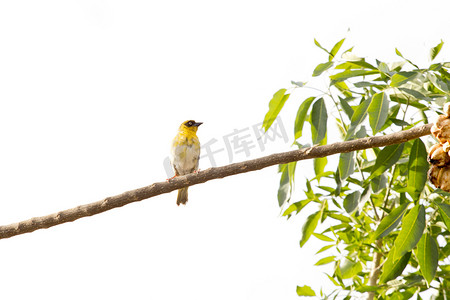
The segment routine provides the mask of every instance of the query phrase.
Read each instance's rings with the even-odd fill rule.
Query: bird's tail
[[[188,200],[188,189],[187,187],[178,190],[177,203],[178,207],[181,204],[185,205]]]

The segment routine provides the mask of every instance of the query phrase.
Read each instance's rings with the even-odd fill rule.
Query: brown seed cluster
[[[432,146],[429,150],[428,161],[431,165],[431,166],[428,172],[428,177],[432,184],[441,189],[450,192],[450,157],[449,153],[450,149],[450,102],[444,105],[444,114],[439,116],[437,120],[431,129],[431,133],[438,139],[439,143]]]

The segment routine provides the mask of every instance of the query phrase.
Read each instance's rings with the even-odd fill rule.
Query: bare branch
[[[281,153],[274,154],[260,158],[232,164],[220,167],[207,169],[194,174],[190,174],[174,178],[169,182],[159,182],[148,186],[133,190],[114,196],[108,197],[102,200],[45,216],[32,218],[24,221],[8,225],[0,226],[0,239],[8,238],[17,235],[77,220],[77,219],[101,213],[134,202],[139,201],[186,187],[206,182],[210,180],[221,178],[247,172],[259,170],[270,166],[302,160],[328,156],[334,154],[385,146],[402,143],[429,134],[432,124],[428,124],[416,128],[387,135],[371,137],[321,146],[317,146]]]

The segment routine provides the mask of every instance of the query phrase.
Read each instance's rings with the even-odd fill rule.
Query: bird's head
[[[198,128],[203,122],[196,122],[193,120],[189,120],[182,123],[179,128],[179,131],[191,132],[196,133]]]

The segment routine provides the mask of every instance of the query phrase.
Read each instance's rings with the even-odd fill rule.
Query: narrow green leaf
[[[315,38],[314,41],[315,45],[327,53],[330,54],[330,52],[328,50],[321,46],[321,45]]]
[[[335,44],[330,52],[329,59],[329,61],[333,61],[332,60],[335,56],[341,47],[345,40],[345,38],[341,40]]]
[[[357,106],[353,114],[351,119],[351,123],[346,135],[345,139],[346,141],[351,139],[361,124],[365,119],[368,113],[368,108],[371,102],[370,100],[365,99]]]
[[[321,259],[315,263],[316,266],[328,264],[335,261],[336,256],[328,256],[330,257],[325,257]]]
[[[404,214],[409,203],[405,203],[400,206],[394,209],[385,217],[382,220],[378,226],[371,240],[372,241],[382,238],[386,236],[393,230],[397,227],[401,220]]]
[[[357,207],[359,203],[361,197],[361,193],[358,191],[356,191],[346,196],[343,202],[343,205],[347,213],[351,214]]]
[[[312,129],[311,127],[313,144],[317,144],[321,142],[325,137],[327,129],[327,120],[328,116],[326,108],[324,98],[319,98],[313,105],[311,113],[311,121]]]
[[[412,80],[417,77],[419,73],[417,72],[397,72],[399,73],[395,73],[392,77],[390,85],[392,87],[398,87]]]
[[[389,106],[389,102],[388,98],[384,92],[382,92],[374,95],[369,106],[368,110],[369,118],[369,122],[373,132],[373,134],[377,133],[383,126],[385,124],[388,114]]]
[[[308,217],[302,228],[302,236],[300,242],[300,247],[303,247],[304,245],[308,240],[316,228],[321,217],[321,215],[320,211],[315,213],[314,213],[309,216]]]
[[[286,216],[291,214],[291,213],[295,212],[299,213],[302,209],[308,205],[313,199],[307,199],[291,204],[284,212],[282,216]]]
[[[394,247],[389,253],[388,257],[383,266],[381,275],[379,280],[381,284],[385,283],[397,277],[402,274],[403,271],[407,265],[411,256],[411,252],[408,252],[399,259],[395,260],[396,261],[393,260],[394,252],[395,248]]]
[[[280,184],[279,187],[278,191],[278,195],[277,195],[280,208],[284,203],[285,203],[289,201],[291,197],[294,180],[296,165],[297,162],[291,162],[291,163],[279,165],[279,172],[281,172]]]
[[[319,63],[321,64],[317,65],[313,72],[313,77],[320,76],[323,72],[327,70],[333,66],[333,62],[331,61],[324,63]]]
[[[314,97],[309,97],[303,101],[298,110],[295,122],[294,131],[295,140],[302,136],[302,132],[303,126],[310,106],[312,102],[317,98]]]
[[[317,233],[313,233],[314,236],[319,239],[326,242],[334,242],[334,239],[331,238],[325,235]]]
[[[351,120],[354,112],[353,108],[348,104],[348,101],[353,99],[354,98],[346,99],[348,98],[343,98],[339,97],[340,103],[342,108],[350,120]]]
[[[295,81],[291,81],[292,84],[298,87],[304,87],[306,84],[306,82]]]
[[[423,235],[418,244],[416,254],[419,264],[422,275],[427,281],[429,285],[434,278],[437,269],[439,256],[437,243],[433,237],[429,233],[425,233],[427,234]]]
[[[411,148],[408,166],[408,176],[407,187],[414,187],[415,192],[411,193],[411,197],[415,200],[419,198],[427,180],[427,173],[429,165],[427,161],[427,151],[425,146],[419,137],[414,142]]]
[[[333,247],[335,247],[335,245],[331,244],[332,245],[328,245],[324,246],[318,251],[315,253],[317,254],[321,253]]]
[[[297,286],[297,290],[296,291],[298,296],[316,296],[315,292],[309,286],[305,285],[303,286]]]
[[[425,228],[425,210],[423,205],[418,205],[413,208],[410,211],[403,219],[402,228],[395,241],[394,246],[395,249],[393,259],[394,261],[400,258],[415,247],[419,241],[422,235]]]
[[[401,57],[406,61],[412,65],[416,68],[419,69],[419,67],[411,61],[410,60],[405,58],[396,47],[395,50],[395,51],[397,55]]]
[[[443,203],[436,203],[436,204],[438,207],[443,220],[446,226],[448,231],[450,231],[450,205]]]
[[[352,94],[349,88],[345,82],[343,81],[339,81],[341,82],[333,82],[332,85],[338,89],[345,97],[352,97]]]
[[[437,45],[434,47],[430,49],[430,59],[433,60],[434,60],[441,50],[442,47],[444,43],[441,39],[441,42]]]
[[[397,162],[401,156],[404,148],[404,143],[400,144],[396,144],[384,147],[379,153],[376,160],[375,164],[372,169],[369,179],[370,180],[380,175],[387,170]]]
[[[339,175],[340,180],[343,181],[344,180],[354,172],[355,160],[355,152],[348,152],[346,153],[342,153],[340,154],[338,167]]]
[[[269,103],[269,110],[266,114],[262,126],[265,131],[267,131],[270,127],[276,118],[283,107],[288,98],[289,98],[290,94],[285,94],[287,90],[285,89],[281,89],[275,93]]]
[[[330,79],[337,82],[346,80],[350,78],[362,76],[366,76],[370,75],[379,74],[379,71],[377,70],[346,70],[344,71],[330,76]]]

